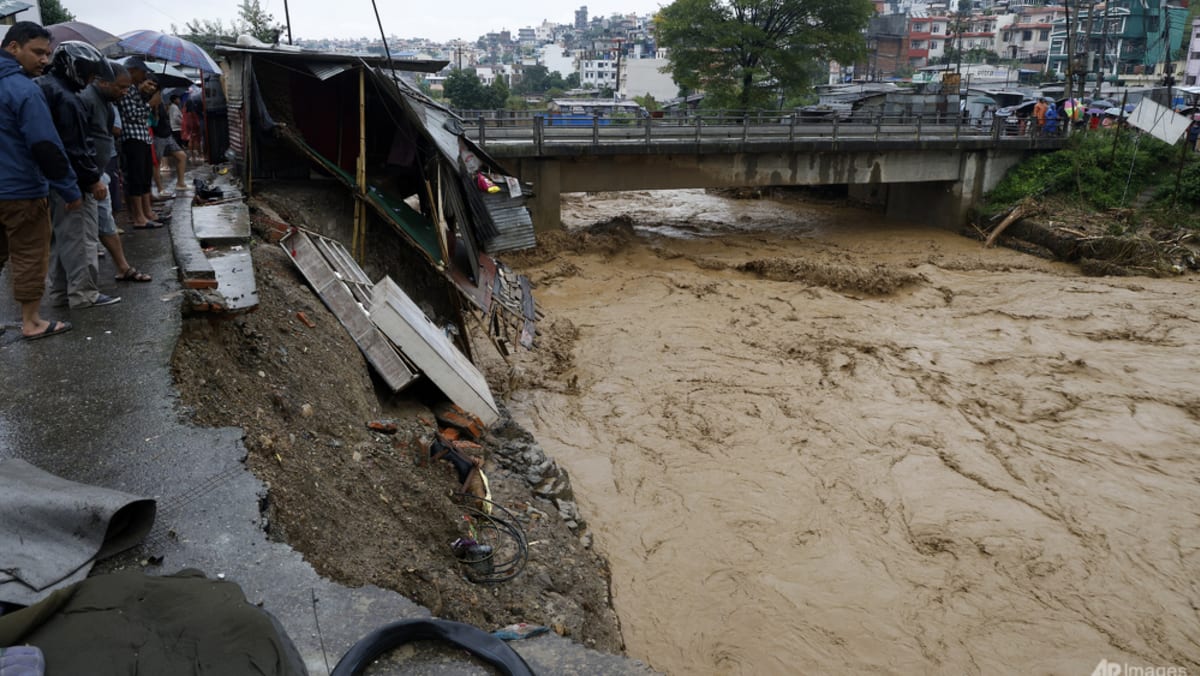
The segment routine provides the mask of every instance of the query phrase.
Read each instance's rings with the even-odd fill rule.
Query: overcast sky
[[[484,33],[508,29],[515,35],[518,28],[539,25],[545,18],[554,23],[573,23],[575,8],[587,4],[590,17],[610,15],[615,12],[644,14],[656,11],[661,3],[656,0],[518,0],[507,2],[492,0],[425,0],[421,2],[399,2],[395,0],[377,0],[385,33],[402,37],[423,37],[442,42],[457,38],[473,40]],[[195,18],[230,20],[237,16],[238,0],[181,0],[174,2],[155,0],[60,0],[80,20],[116,34],[138,29],[169,30],[173,23],[181,28],[188,21]],[[288,0],[294,38],[353,37],[377,37],[379,33],[370,0]],[[284,19],[284,0],[262,0],[263,7],[282,24]]]

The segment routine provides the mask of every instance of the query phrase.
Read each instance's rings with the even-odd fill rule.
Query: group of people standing
[[[101,245],[112,259],[118,282],[150,282],[151,277],[135,268],[125,257],[113,211],[113,192],[121,182],[132,229],[162,228],[153,211],[151,184],[160,173],[155,169],[155,151],[162,162],[173,164],[177,189],[185,189],[184,115],[166,104],[145,63],[134,57],[123,64],[107,59],[86,42],[62,42],[51,52],[51,33],[34,22],[19,22],[10,27],[0,43],[0,270],[9,262],[14,297],[21,307],[21,334],[29,341],[70,331],[70,322],[42,318],[40,306],[45,295],[53,306],[75,310],[113,305],[122,299],[99,290],[98,259]]]

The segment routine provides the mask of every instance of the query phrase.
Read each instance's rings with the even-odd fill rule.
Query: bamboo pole
[[[356,168],[356,184],[359,195],[356,203],[355,240],[357,244],[356,257],[361,264],[365,256],[366,222],[367,214],[364,203],[367,197],[366,176],[366,140],[365,97],[365,66],[359,68],[359,150]]]

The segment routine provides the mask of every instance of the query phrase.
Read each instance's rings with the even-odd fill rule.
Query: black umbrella
[[[45,28],[51,33],[51,49],[63,41],[80,41],[90,44],[95,47],[103,54],[107,56],[113,56],[121,51],[117,44],[119,37],[102,30],[88,23],[73,21],[51,25]]]

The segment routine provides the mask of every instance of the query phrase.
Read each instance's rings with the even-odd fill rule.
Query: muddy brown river
[[[570,366],[510,394],[512,410],[568,470],[596,545],[611,561],[613,598],[629,653],[668,674],[921,673],[1091,673],[1100,662],[1200,671],[1200,285],[1196,278],[1084,278],[1074,269],[915,224],[891,224],[874,212],[834,205],[726,200],[697,191],[569,196],[563,220],[578,227],[624,213],[638,233],[627,246],[585,249],[530,268],[546,323],[568,339]]]

